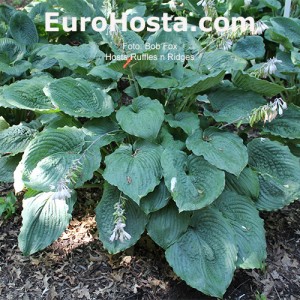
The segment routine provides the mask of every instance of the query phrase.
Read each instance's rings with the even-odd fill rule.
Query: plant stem
[[[132,79],[134,83],[135,88],[138,96],[140,96],[140,92],[139,87],[134,75],[132,68],[132,66],[129,66],[130,71],[132,78]]]

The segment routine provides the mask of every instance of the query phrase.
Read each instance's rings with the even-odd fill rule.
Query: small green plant
[[[176,274],[191,286],[208,295],[222,297],[230,283],[236,269],[263,268],[266,257],[265,225],[258,212],[278,210],[298,199],[300,195],[300,96],[300,26],[299,19],[282,17],[282,3],[278,1],[198,1],[144,1],[52,0],[28,5],[23,12],[6,5],[0,5],[0,101],[3,117],[0,121],[0,182],[14,182],[16,192],[25,191],[19,246],[24,255],[30,255],[43,249],[55,241],[68,226],[77,197],[76,190],[101,179],[103,186],[103,199],[97,199],[96,218],[100,239],[107,250],[114,255],[136,244],[145,231],[165,252],[166,258]],[[186,18],[190,29],[204,16],[255,16],[255,29],[235,32],[231,30],[223,34],[196,31],[180,32],[160,30],[154,33],[125,31],[114,25],[114,31],[96,32],[88,21],[85,32],[64,32],[62,24],[56,24],[57,32],[45,32],[45,14],[49,11],[59,13],[60,19],[67,16],[106,17],[115,11],[117,16],[126,11],[129,18],[159,16],[164,12]]]
[[[258,292],[257,292],[255,296],[255,299],[258,300],[267,300],[267,297],[265,295],[261,294]]]
[[[17,200],[13,192],[10,192],[5,198],[1,197],[0,200],[0,218],[3,218],[8,219],[13,215],[15,214],[16,210],[16,209],[15,205]]]

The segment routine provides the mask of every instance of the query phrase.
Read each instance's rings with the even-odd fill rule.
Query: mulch
[[[188,299],[213,300],[188,286],[175,275],[165,260],[163,251],[152,242],[148,237],[144,236],[138,244],[120,255],[110,256],[103,248],[101,243],[98,239],[94,213],[95,204],[101,196],[99,192],[91,191],[81,191],[74,212],[74,217],[69,227],[59,240],[43,251],[30,257],[24,257],[18,249],[17,244],[17,238],[21,225],[20,206],[16,215],[10,221],[0,221],[0,300],[65,299],[162,299],[179,300]],[[279,212],[262,215],[266,222],[268,249],[268,257],[265,271],[254,270],[250,271],[238,270],[233,281],[224,298],[242,300],[259,299],[258,294],[264,294],[267,299],[293,300],[300,299],[300,202],[297,202]]]

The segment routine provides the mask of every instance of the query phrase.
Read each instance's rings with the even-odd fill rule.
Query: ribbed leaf
[[[247,36],[238,40],[236,44],[234,45],[233,49],[233,53],[237,55],[239,57],[241,57],[248,60],[263,58],[265,54],[265,47],[263,38],[259,36]]]
[[[253,202],[247,198],[232,192],[224,192],[214,204],[222,213],[232,227],[235,232],[235,238],[238,249],[238,257],[237,266],[244,269],[262,268],[267,255],[266,250],[266,243],[264,226],[264,222],[259,216],[259,214]]]
[[[161,126],[164,120],[164,109],[158,100],[153,100],[150,98],[142,96],[134,99],[131,105],[127,106],[122,106],[117,113],[116,117],[119,123],[123,130],[132,135],[146,139],[155,139],[157,136],[161,128]]]
[[[188,134],[188,135],[192,134],[194,130],[196,130],[201,127],[200,126],[200,121],[197,115],[193,113],[186,112],[182,112],[175,115],[176,116],[171,115],[167,115],[165,119],[169,124],[172,128],[180,128],[184,130],[184,132]]]
[[[96,220],[98,228],[99,233],[99,237],[103,244],[104,248],[106,248],[110,254],[114,254],[118,253],[127,249],[134,245],[140,238],[145,229],[148,219],[144,212],[140,209],[136,203],[129,199],[126,200],[125,211],[126,222],[126,226],[124,230],[131,235],[131,239],[122,241],[115,241],[111,242],[110,238],[113,232],[115,226],[114,221],[115,204],[119,202],[122,194],[117,188],[105,183],[103,196],[101,200],[96,209]]]
[[[257,173],[255,172],[250,168],[245,168],[242,172],[238,177],[232,174],[226,173],[226,189],[232,191],[234,191],[239,194],[243,196],[246,196],[251,199],[257,199],[259,196],[259,192],[260,188],[259,183],[259,179]]]
[[[105,92],[88,81],[83,79],[74,79],[70,77],[66,77],[53,82],[44,89],[45,94],[47,95],[56,106],[69,115],[79,117],[105,117],[110,115],[114,111],[113,102],[110,96]]]
[[[176,241],[182,234],[186,232],[190,221],[190,214],[187,212],[178,213],[178,209],[174,203],[170,203],[169,205],[162,209],[156,212],[152,213],[149,222],[147,226],[147,231],[149,236],[162,248],[166,249]]]
[[[32,20],[28,17],[26,13],[22,12],[19,11],[12,15],[9,25],[11,34],[14,39],[19,43],[25,45],[30,45],[38,42],[39,38],[37,30]]]
[[[160,161],[162,148],[157,145],[145,142],[135,143],[135,146],[127,145],[122,145],[112,154],[106,157],[105,162],[106,168],[103,174],[104,179],[108,181],[112,185],[117,186],[119,190],[139,204],[140,200],[154,190],[159,183],[162,176],[162,173]]]
[[[212,127],[205,130],[204,132],[200,129],[194,132],[187,140],[187,148],[192,151],[195,155],[199,156],[203,155],[206,160],[213,165],[232,174],[239,175],[246,166],[248,162],[248,158],[247,149],[244,145],[242,139],[235,134],[228,132],[223,131]]]
[[[2,72],[6,74],[11,76],[18,77],[31,68],[31,63],[27,61],[17,61],[13,66],[0,62],[0,72]]]
[[[117,123],[113,121],[109,118],[102,118],[100,119],[94,119],[89,121],[84,124],[83,130],[87,135],[91,135],[93,138],[95,142],[99,147],[103,147],[113,142],[122,142],[126,136],[126,135],[120,128]]]
[[[218,72],[214,72],[208,75],[200,75],[199,73],[190,71],[186,77],[185,76],[181,82],[180,80],[180,85],[175,89],[181,92],[185,95],[197,94],[204,91],[209,89],[214,86],[218,85],[223,79],[225,75],[225,71]]]
[[[250,114],[252,110],[266,104],[266,100],[261,96],[256,93],[252,92],[246,92],[242,90],[230,87],[222,87],[213,92],[208,95],[211,105],[212,109],[207,105],[204,113],[207,116],[212,116],[217,122],[238,123],[240,119],[247,118]]]
[[[13,7],[6,4],[0,4],[0,20],[2,20],[6,23],[8,24],[10,20],[10,19],[15,12],[16,12],[15,8],[13,8]]]
[[[169,131],[169,130],[170,129],[165,126],[164,125],[161,129],[161,130],[157,139],[157,141],[162,147],[166,149],[167,148],[179,150],[184,150],[186,147],[184,142],[180,140],[175,140],[173,136]]]
[[[15,154],[23,152],[26,148],[30,142],[35,136],[38,132],[38,131],[26,125],[26,123],[20,123],[22,124],[12,126],[7,129],[0,131],[0,142],[1,140],[0,149],[0,154],[7,154],[5,153]]]
[[[282,17],[275,17],[270,19],[271,23],[273,27],[272,28],[275,32],[285,37],[297,47],[300,47],[300,24],[296,22],[290,18]]]
[[[52,193],[41,193],[34,197],[23,200],[23,204],[22,219],[23,219],[21,231],[18,239],[19,243],[19,247],[25,256],[33,254],[47,247],[59,237],[66,229],[72,217],[73,207],[76,201],[76,193],[73,191],[72,198],[65,200],[55,200],[51,199]]]
[[[111,79],[117,81],[123,76],[123,74],[115,71],[107,67],[107,65],[101,65],[93,68],[89,73],[89,75],[93,75],[92,76],[101,78],[102,80],[106,80]]]
[[[8,156],[0,157],[0,182],[8,183],[12,183],[14,181],[14,177],[13,174],[21,159],[21,155],[17,155],[15,156]]]
[[[67,14],[78,17],[92,17],[94,12],[93,8],[85,1],[83,0],[75,0],[77,1],[69,0],[58,0],[58,4],[64,9]]]
[[[191,222],[191,226],[183,236],[166,250],[166,256],[167,260],[177,275],[191,286],[208,295],[222,298],[233,277],[237,255],[237,249],[235,245],[234,233],[231,227],[219,211],[211,208],[207,208],[196,212],[193,216]]]
[[[193,70],[199,70],[199,68],[205,68],[205,70],[221,71],[225,70],[230,73],[232,70],[236,70],[245,69],[247,65],[247,61],[244,59],[230,52],[222,50],[215,50],[213,51],[208,51],[199,56],[196,57],[194,61],[193,60],[189,61],[189,65],[191,66]]]
[[[8,86],[4,88],[3,93],[3,98],[8,104],[17,108],[32,110],[32,111],[53,110],[54,106],[48,98],[44,95],[43,88],[50,82],[54,80],[51,77],[43,76],[41,77],[33,77],[32,79],[24,80],[19,81]]]
[[[142,89],[164,89],[174,87],[178,85],[178,81],[174,78],[163,78],[151,76],[136,76],[136,79]]]
[[[274,120],[271,122],[266,123],[263,129],[263,132],[273,134],[271,135],[279,136],[284,138],[293,139],[300,139],[300,107],[293,105],[289,105],[288,109],[284,112],[283,116],[279,116]]]
[[[168,203],[171,197],[170,193],[165,185],[164,181],[160,181],[162,182],[156,187],[154,191],[150,193],[145,197],[141,199],[140,204],[141,209],[147,214],[157,211],[165,207]]]
[[[197,157],[193,155],[188,157],[184,152],[172,149],[166,149],[162,155],[161,161],[166,185],[170,192],[180,211],[187,211],[198,210],[211,204],[223,191],[225,184],[225,176],[224,172],[217,169],[201,157]]]
[[[94,43],[88,44],[83,44],[77,47],[73,47],[69,45],[60,45],[50,44],[42,46],[40,50],[37,53],[37,55],[42,56],[49,58],[56,59],[61,67],[61,68],[65,67],[69,68],[73,70],[79,67],[86,68],[90,67],[92,61],[98,58],[104,58],[104,53],[100,51],[98,45]]]
[[[276,95],[280,93],[286,89],[283,86],[270,82],[266,80],[262,80],[249,75],[249,74],[239,71],[234,74],[233,79],[233,83],[238,87],[244,90],[248,91],[252,91],[265,96],[271,97]]]
[[[25,47],[18,44],[15,40],[8,38],[1,38],[0,41],[0,61],[8,65],[18,60],[22,59],[26,51]]]
[[[91,138],[85,135],[81,129],[64,127],[59,129],[49,129],[44,131],[34,139],[26,149],[23,158],[24,167],[23,180],[26,186],[39,191],[52,191],[63,179],[63,181],[68,177],[75,175],[76,182],[75,186],[80,186],[86,181],[92,178],[93,172],[99,168],[101,158],[98,146],[92,143]]]
[[[291,203],[300,197],[300,170],[299,159],[292,155],[288,147],[276,142],[265,139],[256,139],[248,144],[249,160],[249,164],[259,173],[260,187],[260,194],[256,204],[259,210],[263,210],[270,211],[279,209]]]

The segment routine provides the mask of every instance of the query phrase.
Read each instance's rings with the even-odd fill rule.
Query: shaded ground
[[[97,238],[96,225],[94,217],[94,199],[99,199],[100,195],[93,192],[86,192],[81,194],[74,213],[74,218],[69,228],[58,241],[44,251],[29,258],[23,257],[17,247],[17,237],[21,223],[21,218],[18,214],[9,222],[0,221],[0,300],[57,299],[169,299],[187,299],[214,300],[187,286],[188,285],[178,279],[166,262],[160,249],[145,237],[134,247],[122,255],[111,256],[106,253]],[[254,299],[257,292],[262,293],[269,299],[293,300],[300,299],[300,203],[298,202],[280,212],[265,215],[268,244],[268,256],[266,272],[254,271],[237,271],[235,278],[224,299],[239,299],[243,300]]]

